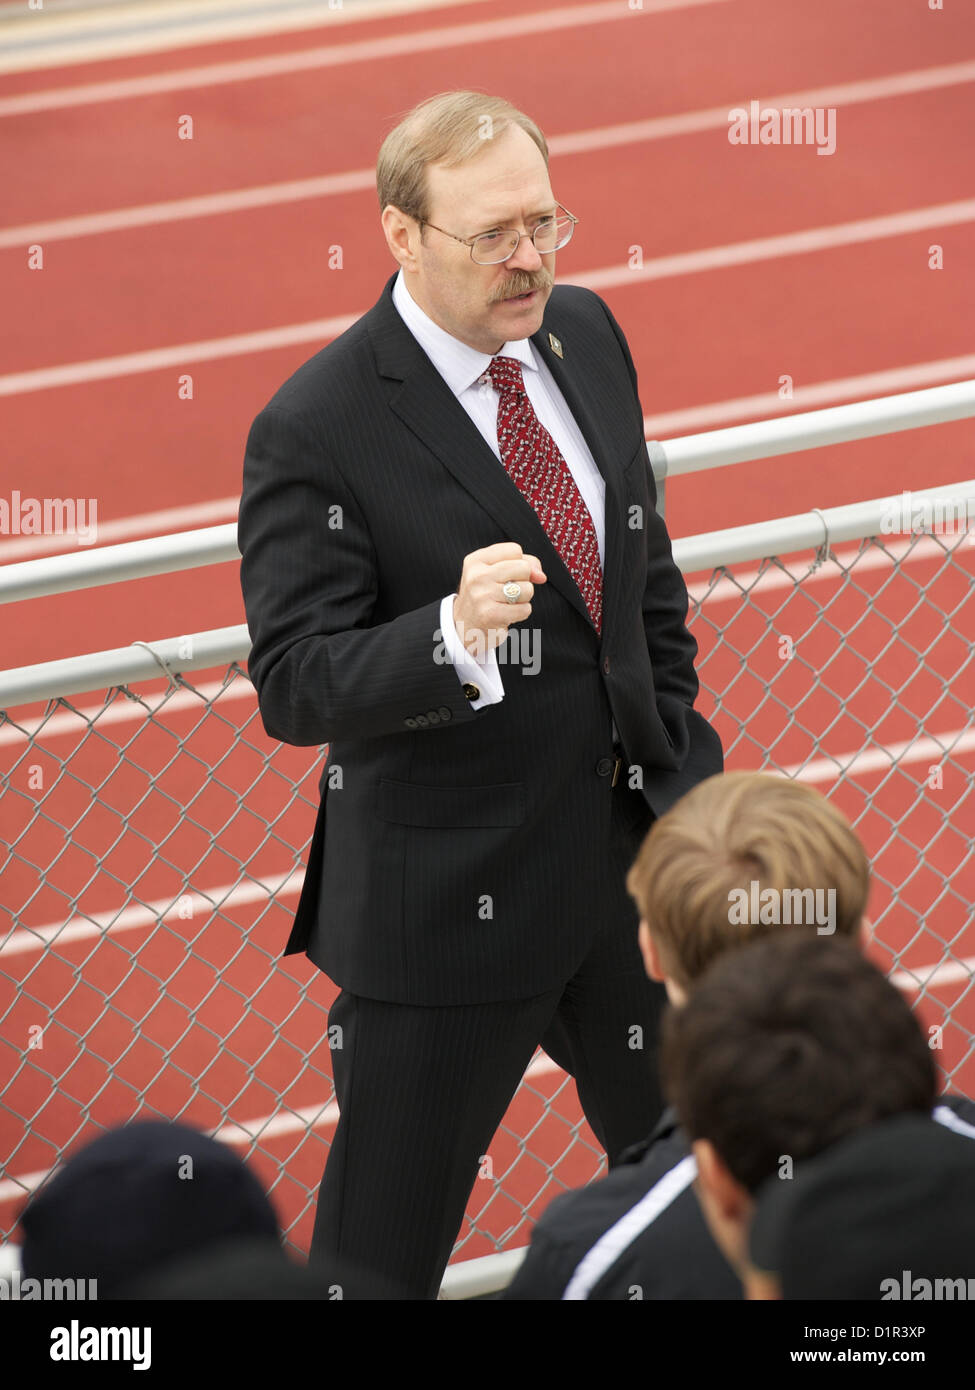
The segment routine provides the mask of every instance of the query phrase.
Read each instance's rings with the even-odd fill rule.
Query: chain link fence
[[[4,1169],[0,1181],[0,1238],[11,1238],[24,1200],[66,1152],[106,1127],[135,1118],[178,1118],[235,1145],[267,1186],[292,1248],[307,1251],[317,1190],[336,1119],[326,1018],[335,987],[302,956],[282,958],[316,811],[323,750],[289,748],[265,737],[242,655],[225,670],[142,683],[0,714],[2,901],[0,916],[0,1120]],[[835,800],[858,830],[874,865],[871,954],[915,1002],[949,1089],[975,1098],[973,971],[975,962],[972,768],[975,764],[973,713],[973,535],[875,537],[836,553],[722,567],[691,587],[690,623],[699,645],[700,707],[721,733],[728,767],[777,771],[809,781]],[[572,1081],[538,1052],[486,1157],[454,1253],[455,1262],[526,1244],[532,1222],[558,1192],[598,1176],[605,1160],[583,1120]]]

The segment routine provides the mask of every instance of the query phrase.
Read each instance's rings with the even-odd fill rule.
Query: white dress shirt
[[[392,289],[393,302],[403,320],[494,453],[503,464],[497,438],[498,392],[485,373],[493,357],[470,347],[436,324],[411,296],[401,268]],[[526,393],[538,418],[559,448],[594,522],[601,565],[605,562],[604,545],[605,483],[584,438],[549,369],[528,338],[507,341],[495,355],[511,357],[521,362]],[[470,704],[475,709],[500,701],[505,694],[494,647],[480,661],[462,645],[453,620],[453,604],[456,594],[444,596],[440,610],[440,625],[447,656],[456,669],[460,683],[475,683],[482,694]]]

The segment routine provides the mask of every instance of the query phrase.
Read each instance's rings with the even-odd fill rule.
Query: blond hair
[[[541,151],[547,168],[549,160],[547,143],[539,127],[526,115],[504,99],[469,91],[447,91],[428,98],[413,108],[385,138],[379,150],[376,175],[380,211],[391,204],[421,224],[427,220],[430,210],[426,171],[428,164],[439,164],[449,168],[469,162],[485,149],[486,138],[497,138],[511,123],[524,129]]]
[[[693,788],[651,827],[625,882],[653,936],[665,973],[686,992],[714,960],[729,948],[777,931],[781,927],[733,915],[729,904],[743,892],[776,890],[781,899],[805,890],[835,890],[835,933],[850,936],[857,932],[866,910],[870,884],[870,865],[862,845],[844,816],[818,793],[802,783],[770,774],[731,772],[710,777]]]

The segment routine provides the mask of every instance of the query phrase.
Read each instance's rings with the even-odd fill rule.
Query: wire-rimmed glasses
[[[457,241],[469,247],[472,259],[475,263],[483,265],[499,264],[509,259],[516,251],[523,236],[529,236],[540,255],[549,254],[565,246],[571,238],[578,219],[559,204],[554,215],[541,219],[531,234],[510,229],[494,229],[471,238],[461,238],[429,222],[421,222],[421,226],[430,226]]]

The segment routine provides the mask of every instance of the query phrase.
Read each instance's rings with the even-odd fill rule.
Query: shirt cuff
[[[477,659],[463,646],[457,634],[453,619],[453,604],[456,594],[450,594],[442,599],[440,611],[440,622],[441,632],[448,660],[454,666],[461,684],[474,683],[481,692],[479,698],[470,702],[471,708],[476,709],[499,702],[505,697],[496,655],[496,648],[491,648],[482,662]]]

